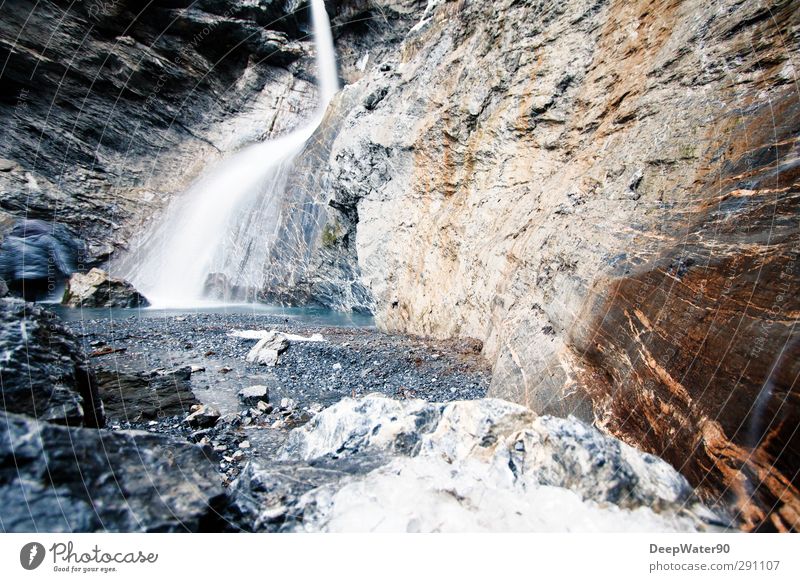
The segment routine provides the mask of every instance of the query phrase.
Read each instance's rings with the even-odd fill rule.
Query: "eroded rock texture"
[[[14,0],[5,4],[0,29],[0,58],[4,63],[0,93],[0,146],[4,164],[0,168],[0,208],[14,215],[65,223],[89,243],[88,265],[103,259],[115,248],[124,247],[143,222],[192,181],[209,164],[242,145],[287,132],[315,106],[313,46],[307,27],[306,3],[287,0],[192,0],[49,2]]]
[[[494,399],[439,404],[416,400],[400,402],[376,394],[359,399],[345,399],[322,412],[304,427],[292,431],[277,462],[250,464],[232,488],[231,509],[237,511],[239,520],[254,530],[311,531],[688,531],[716,528],[720,519],[699,503],[687,481],[666,463],[605,435],[573,418],[536,417],[525,407]]]
[[[222,500],[223,491],[214,467],[201,447],[182,440],[140,431],[110,431],[60,427],[23,416],[0,412],[0,532],[177,532],[202,530],[217,519],[215,506]]]
[[[102,400],[109,422],[135,422],[155,420],[170,416],[187,415],[192,407],[199,403],[191,389],[191,367],[186,367],[163,373],[124,373],[117,370],[97,368],[96,373],[99,394]]]
[[[800,41],[800,11],[795,1],[642,1],[571,0],[567,2],[492,2],[430,1],[398,50],[341,93],[308,153],[324,162],[306,206],[316,212],[312,228],[296,228],[309,244],[302,280],[311,302],[373,309],[381,328],[438,336],[460,335],[480,338],[494,364],[493,394],[522,402],[543,413],[574,414],[669,460],[709,497],[734,504],[745,529],[800,529],[798,482],[798,316],[798,138],[800,127],[796,63]]]
[[[8,412],[29,415],[40,420],[75,426],[85,425],[91,427],[103,426],[105,420],[102,403],[98,393],[96,379],[76,339],[54,314],[38,306],[16,299],[0,298],[0,352],[2,356],[0,363],[0,409]]]

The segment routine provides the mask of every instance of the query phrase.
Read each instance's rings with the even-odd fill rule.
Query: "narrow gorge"
[[[800,330],[800,171],[800,4],[794,0],[493,0],[48,0],[11,0],[0,19],[0,341],[6,356],[1,364],[0,501],[2,531],[799,531],[800,527]],[[136,473],[143,468],[160,474],[158,503]],[[97,481],[96,493],[83,491],[76,475]],[[126,494],[103,481],[110,470]],[[82,462],[63,442],[80,442]]]

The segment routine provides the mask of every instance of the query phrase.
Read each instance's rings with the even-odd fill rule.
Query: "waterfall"
[[[319,104],[311,119],[301,127],[283,137],[249,146],[221,163],[170,204],[161,220],[134,245],[132,250],[115,269],[119,275],[130,281],[157,307],[190,307],[208,302],[208,283],[216,283],[217,299],[252,299],[253,291],[261,288],[263,268],[272,242],[276,237],[282,195],[294,160],[318,126],[330,101],[338,90],[338,79],[332,33],[323,0],[311,0],[317,69]]]

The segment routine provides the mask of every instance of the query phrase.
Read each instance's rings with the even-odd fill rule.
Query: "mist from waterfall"
[[[312,0],[311,5],[317,65],[319,104],[312,118],[301,127],[282,137],[247,147],[221,163],[173,201],[151,231],[133,245],[133,249],[116,267],[115,272],[135,285],[150,301],[154,307],[190,307],[212,302],[207,296],[207,284],[211,278],[229,288],[256,290],[262,286],[263,267],[268,258],[271,244],[276,239],[282,195],[294,160],[318,126],[330,101],[338,90],[338,79],[332,32],[323,0]]]

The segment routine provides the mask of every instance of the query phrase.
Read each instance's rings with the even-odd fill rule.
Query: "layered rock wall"
[[[494,366],[493,394],[527,404],[537,412],[580,416],[673,463],[710,497],[737,505],[745,528],[788,529],[800,526],[796,475],[798,339],[797,279],[799,113],[797,75],[800,11],[793,1],[636,1],[577,0],[508,2],[431,1],[400,47],[341,93],[318,136],[327,143],[313,192],[323,218],[307,237],[313,242],[302,281],[312,298],[341,308],[348,305],[347,292],[331,299],[328,289],[361,286],[381,328],[440,337],[458,335],[480,338]]]
[[[0,26],[0,59],[4,63],[0,96],[0,183],[0,209],[14,217],[38,218],[64,224],[88,244],[87,263],[96,264],[118,248],[124,248],[141,225],[200,174],[207,165],[244,145],[287,132],[303,119],[315,105],[313,42],[310,36],[306,3],[289,0],[161,0],[101,0],[38,2],[15,0],[5,5]]]

